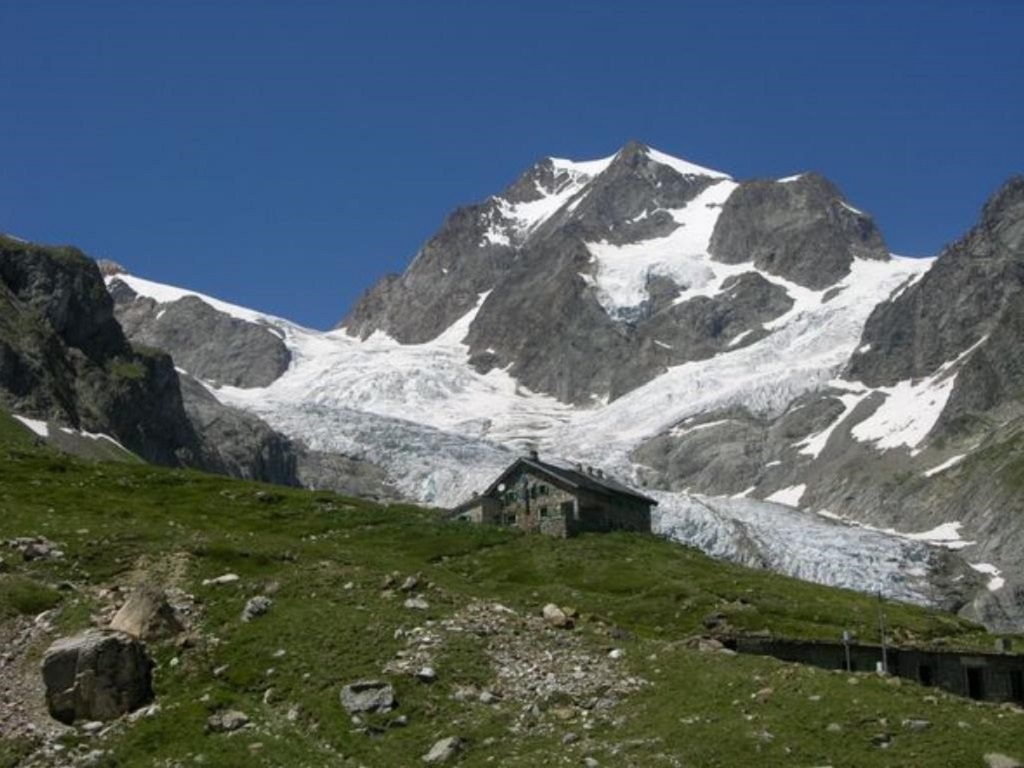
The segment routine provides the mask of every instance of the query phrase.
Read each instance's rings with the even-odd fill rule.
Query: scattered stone
[[[429,666],[423,666],[416,674],[417,679],[421,682],[428,683],[434,683],[437,679],[437,674],[433,667]]]
[[[409,723],[409,718],[405,715],[400,715],[390,721],[389,726],[392,727],[406,727]]]
[[[83,733],[91,735],[95,734],[102,730],[105,726],[104,722],[96,721],[90,721],[83,724],[79,727]]]
[[[76,763],[77,768],[98,768],[103,765],[108,764],[108,752],[104,750],[92,750],[79,759]]]
[[[48,559],[59,559],[65,556],[59,545],[42,536],[20,537],[7,541],[9,547],[19,552],[25,561]]]
[[[491,691],[487,690],[483,690],[479,695],[478,699],[480,703],[487,705],[491,705],[500,701],[500,697]]]
[[[874,735],[871,739],[871,743],[872,745],[881,749],[887,749],[891,746],[892,740],[892,734],[884,733]]]
[[[750,697],[758,704],[764,704],[768,702],[774,693],[773,688],[767,687],[758,691]]]
[[[153,664],[143,643],[130,635],[116,631],[90,630],[76,636],[60,639],[47,650],[42,665],[42,673],[49,712],[57,720],[69,725],[80,719],[107,721],[137,709],[153,700],[152,675]]]
[[[912,718],[902,720],[902,725],[905,729],[916,732],[924,731],[930,728],[932,724],[929,720]]]
[[[351,591],[353,590],[355,586],[354,582],[349,581],[351,582],[347,582],[343,587],[343,590],[347,591]]]
[[[463,748],[463,741],[458,737],[452,736],[440,740],[435,743],[427,754],[422,757],[423,762],[430,764],[439,764],[447,762],[456,756]]]
[[[461,685],[456,688],[451,697],[454,701],[462,703],[467,702],[478,696],[477,688],[470,686]]]
[[[129,634],[141,639],[148,640],[174,637],[183,631],[184,627],[174,609],[169,603],[163,590],[153,585],[146,585],[134,591],[110,622],[111,629]]]
[[[989,753],[984,755],[984,759],[985,763],[988,768],[1024,768],[1024,764],[1012,757],[999,753]]]
[[[724,644],[717,639],[713,638],[699,636],[695,636],[685,641],[686,647],[702,652],[718,652],[725,649]]]
[[[340,695],[341,703],[350,714],[356,714],[370,712],[386,712],[396,708],[398,703],[392,685],[379,681],[368,680],[352,683],[344,686]]]
[[[264,615],[269,611],[274,602],[268,597],[260,595],[252,598],[248,601],[243,611],[241,618],[242,622],[250,622],[254,619]]]
[[[419,587],[420,581],[420,574],[416,574],[408,577],[405,579],[399,588],[403,592],[410,592],[414,591]]]
[[[599,768],[600,764],[599,761],[592,757],[584,757],[584,766],[587,768]]]
[[[382,585],[381,586],[382,590],[388,590],[393,589],[396,585],[399,574],[395,573],[387,574],[382,581]]]
[[[202,583],[205,587],[210,585],[217,586],[230,584],[238,582],[241,578],[236,574],[232,573],[228,573],[217,577],[209,579],[204,579]]]
[[[207,721],[207,730],[210,732],[234,732],[246,726],[249,722],[249,718],[245,713],[235,710],[226,710],[228,711],[218,712],[210,716]]]
[[[572,629],[574,625],[573,619],[569,617],[563,609],[552,603],[548,603],[542,610],[542,615],[549,626],[562,629]]]
[[[406,609],[419,610],[428,610],[430,606],[428,602],[421,597],[411,597],[413,598],[406,599],[403,604]]]
[[[217,667],[212,670],[212,676],[215,678],[221,678],[227,671],[229,669],[229,665],[225,664]]]
[[[617,648],[610,651],[609,650],[608,657],[613,660],[618,660],[624,657],[625,651],[621,649]]]
[[[578,742],[579,738],[574,732],[568,732],[562,736],[562,745],[569,746]]]
[[[842,725],[833,722],[826,727],[826,731],[830,733],[839,733],[843,731]]]

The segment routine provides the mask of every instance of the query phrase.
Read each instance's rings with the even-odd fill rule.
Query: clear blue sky
[[[76,244],[93,256],[116,259],[139,275],[186,286],[322,328],[335,324],[362,291],[387,271],[400,271],[453,208],[497,192],[540,156],[586,159],[610,154],[631,138],[744,179],[816,169],[837,182],[852,202],[874,214],[894,252],[932,255],[974,223],[982,201],[1011,173],[1024,171],[1024,2],[885,1],[627,2],[315,2],[0,0],[0,230],[42,242]]]

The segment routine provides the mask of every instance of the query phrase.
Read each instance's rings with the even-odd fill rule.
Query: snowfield
[[[482,302],[433,341],[406,346],[379,332],[362,341],[339,330],[323,332],[199,295],[213,307],[281,335],[293,355],[290,370],[266,388],[209,387],[218,400],[259,415],[274,428],[315,448],[365,458],[388,470],[401,492],[428,505],[453,506],[485,487],[519,453],[534,445],[545,455],[597,466],[626,482],[635,482],[638,469],[629,456],[640,443],[663,432],[685,430],[685,420],[739,404],[759,415],[777,416],[802,394],[840,384],[845,411],[832,426],[802,443],[803,452],[817,458],[834,428],[874,391],[854,382],[836,382],[858,341],[870,310],[897,290],[915,281],[930,267],[930,260],[894,258],[888,262],[857,260],[837,290],[816,292],[761,271],[763,278],[783,287],[794,301],[792,309],[765,327],[769,335],[746,347],[732,346],[711,359],[682,364],[609,404],[597,398],[589,408],[574,407],[521,386],[505,369],[481,374],[470,366],[464,340]],[[857,526],[798,509],[803,485],[777,492],[773,498],[790,506],[744,498],[718,499],[652,491],[659,501],[655,530],[717,556],[826,584],[882,592],[891,597],[924,604],[933,601],[928,579],[934,550],[929,542]],[[667,274],[686,286],[681,302],[698,295],[715,295],[729,276],[755,270],[752,265],[724,265],[711,260],[706,248],[722,205],[737,185],[726,176],[653,152],[656,161],[721,179],[687,207],[669,212],[681,226],[667,237],[620,246],[589,242],[594,266],[592,282],[602,307],[612,316],[642,303],[650,274]],[[854,431],[855,436],[881,449],[916,445],[935,422],[956,375],[944,370],[931,379],[879,390],[884,404]],[[570,174],[562,187],[536,201],[515,206],[499,200],[505,223],[495,222],[486,239],[506,244],[588,193],[585,185],[610,162],[610,158],[592,162],[552,161]],[[198,294],[119,274],[138,293],[163,303]]]

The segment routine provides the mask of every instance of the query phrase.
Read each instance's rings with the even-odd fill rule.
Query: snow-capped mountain
[[[611,157],[595,161],[541,160],[501,194],[454,212],[401,276],[388,276],[366,294],[338,328],[326,333],[123,273],[107,277],[120,317],[132,338],[165,348],[223,404],[248,412],[320,453],[354,456],[383,469],[401,493],[422,502],[449,506],[480,488],[528,444],[550,455],[595,465],[659,494],[661,531],[720,555],[828,583],[882,591],[908,600],[957,602],[970,584],[987,580],[992,589],[971,609],[995,625],[1015,621],[1015,560],[1023,535],[995,504],[1008,498],[1002,491],[969,499],[949,479],[967,466],[960,443],[1005,445],[1017,435],[1010,422],[948,434],[950,403],[963,411],[961,376],[973,369],[999,330],[1012,338],[1012,323],[999,319],[1021,283],[1002,280],[999,306],[988,308],[983,297],[990,275],[974,268],[976,250],[999,276],[1021,260],[1019,184],[1011,183],[986,210],[980,230],[935,261],[891,256],[873,222],[826,180],[812,172],[774,181],[743,182],[632,142]],[[978,296],[961,313],[985,332],[961,334],[910,368],[863,363],[882,348],[890,358],[909,342],[904,327],[878,320],[910,301],[916,308],[915,334],[928,326],[919,292],[955,293],[965,281]],[[950,549],[958,549],[982,576],[962,567]],[[984,509],[964,508],[981,497]]]

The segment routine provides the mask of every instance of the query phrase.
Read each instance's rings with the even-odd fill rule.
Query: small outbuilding
[[[534,450],[529,455],[516,460],[483,492],[453,509],[452,517],[481,524],[514,527],[558,537],[567,537],[584,532],[605,532],[617,530],[651,532],[651,509],[658,504],[655,500],[610,478],[598,468],[541,461]]]

